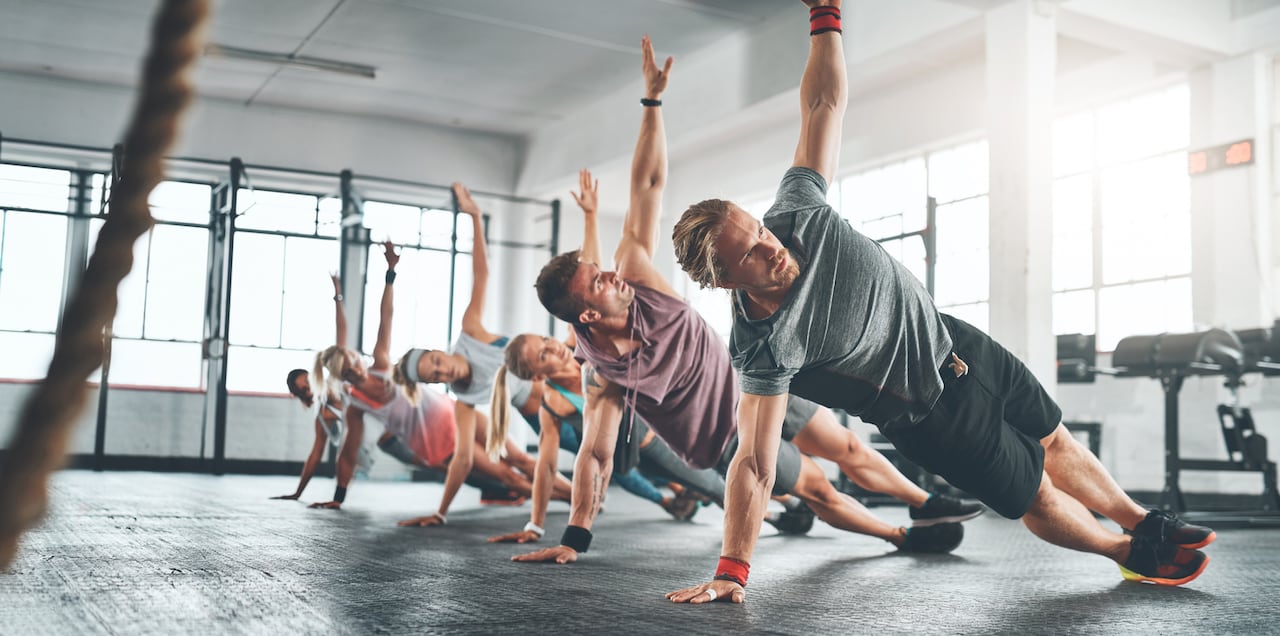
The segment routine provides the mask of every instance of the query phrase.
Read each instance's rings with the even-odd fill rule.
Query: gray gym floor
[[[965,543],[952,555],[904,556],[877,539],[840,533],[819,522],[807,537],[779,537],[767,527],[757,547],[746,605],[674,606],[662,594],[709,578],[719,552],[723,519],[717,508],[704,508],[690,524],[672,521],[658,508],[614,488],[599,519],[591,552],[572,565],[520,564],[507,560],[528,547],[485,544],[484,537],[523,526],[529,507],[479,507],[476,491],[465,488],[446,528],[404,529],[393,525],[398,518],[433,511],[440,484],[355,482],[343,511],[308,510],[301,502],[269,501],[268,496],[293,491],[295,478],[66,471],[54,480],[51,517],[26,537],[17,563],[0,581],[0,634],[438,633],[517,634],[671,633],[880,634],[1106,633],[1229,634],[1280,633],[1280,530],[1220,530],[1207,572],[1185,588],[1166,588],[1123,582],[1114,563],[1042,544],[1020,525],[989,513],[969,524]],[[567,505],[553,504],[545,546],[556,541],[567,520]],[[333,481],[318,478],[307,492],[309,501],[330,495]],[[872,509],[894,524],[907,521],[905,508],[884,507]]]

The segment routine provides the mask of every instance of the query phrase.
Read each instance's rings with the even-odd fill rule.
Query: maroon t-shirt
[[[711,328],[685,300],[627,281],[636,292],[627,323],[633,338],[642,342],[638,348],[621,357],[611,356],[594,344],[587,326],[576,325],[577,341],[576,357],[591,364],[602,377],[624,388],[625,404],[646,421],[652,430],[689,464],[698,469],[713,467],[737,431],[736,412],[739,391],[727,348]],[[620,435],[627,435],[627,419],[625,414]]]

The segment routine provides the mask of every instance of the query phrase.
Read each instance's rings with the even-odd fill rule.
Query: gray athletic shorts
[[[782,431],[782,438],[775,467],[775,481],[773,489],[773,495],[789,494],[794,489],[801,471],[802,454],[791,441],[813,417],[820,406],[815,403],[793,395],[789,395]],[[726,475],[731,461],[738,447],[738,437],[735,435],[722,454],[715,468],[721,475]]]

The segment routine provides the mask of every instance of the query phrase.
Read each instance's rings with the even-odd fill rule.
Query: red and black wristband
[[[721,556],[719,561],[714,579],[731,581],[745,588],[747,584],[750,566],[747,562],[734,558],[725,556]]]
[[[812,36],[834,31],[838,33],[842,33],[841,22],[841,15],[839,7],[825,6],[812,8],[810,11],[810,35]]]

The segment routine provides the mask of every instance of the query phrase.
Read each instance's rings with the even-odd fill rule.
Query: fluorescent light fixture
[[[211,44],[205,48],[204,55],[234,59],[248,60],[291,67],[323,71],[369,78],[376,78],[376,68],[371,66],[347,62],[249,49]]]

